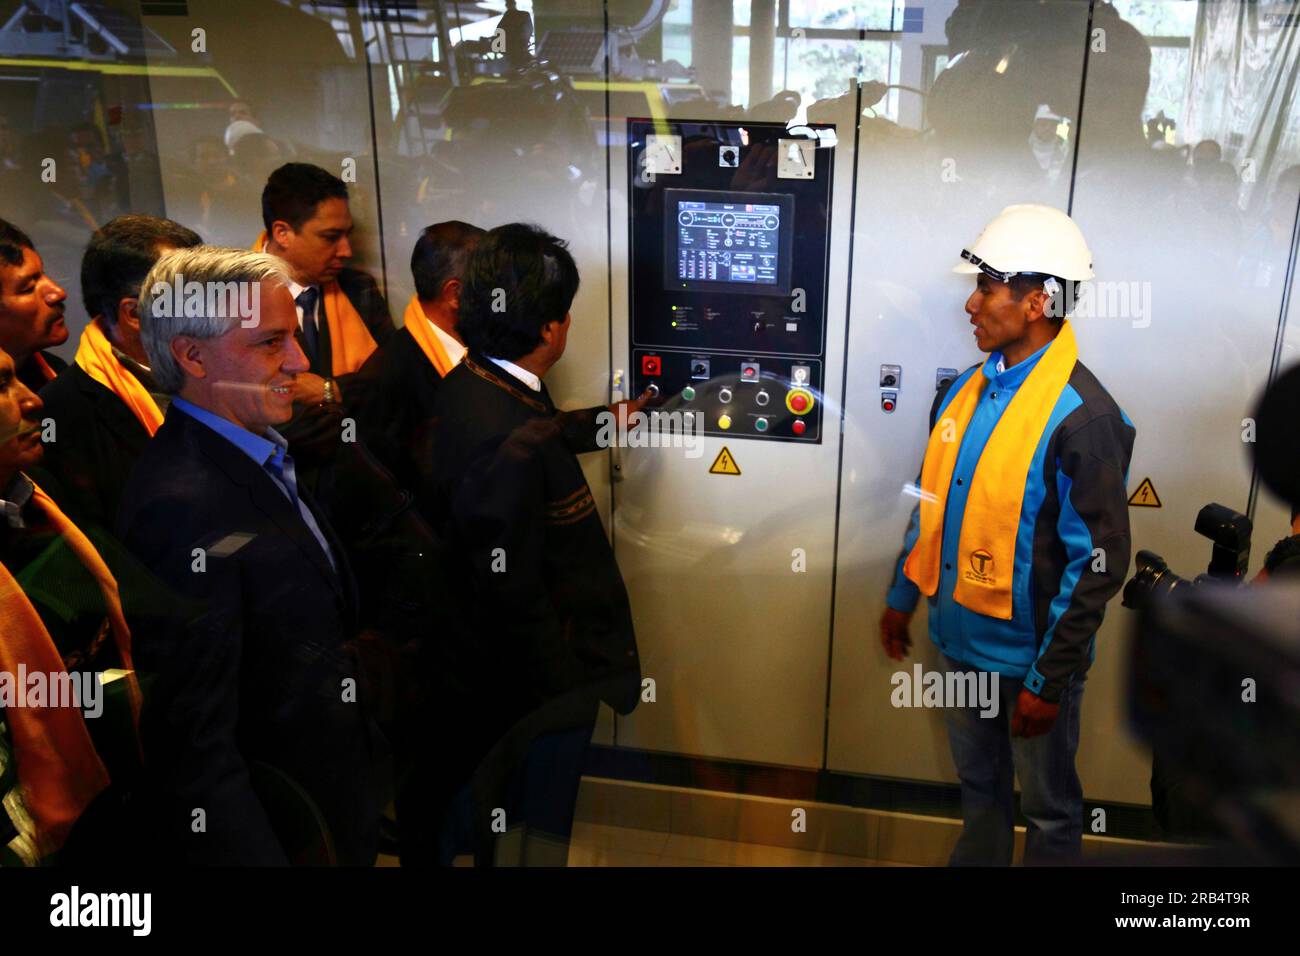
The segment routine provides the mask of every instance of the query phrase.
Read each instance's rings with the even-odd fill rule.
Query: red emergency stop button
[[[641,357],[641,370],[643,375],[650,376],[659,376],[661,373],[661,357],[653,355],[646,355]]]
[[[814,401],[812,394],[806,390],[800,389],[794,389],[787,393],[786,403],[789,410],[796,415],[803,415],[812,408]]]
[[[792,431],[794,435],[799,436],[803,435],[806,430],[806,422],[801,419],[796,419],[792,424]]]

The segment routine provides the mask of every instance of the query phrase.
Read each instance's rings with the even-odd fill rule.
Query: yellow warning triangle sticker
[[[1144,479],[1138,488],[1128,500],[1129,505],[1135,507],[1144,507],[1161,508],[1162,504],[1149,477]]]
[[[741,472],[734,458],[727,447],[724,446],[715,459],[709,470],[710,474],[734,475],[739,476]]]

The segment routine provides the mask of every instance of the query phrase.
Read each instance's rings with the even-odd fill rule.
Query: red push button
[[[805,389],[793,389],[787,393],[786,404],[789,411],[795,415],[802,415],[806,413],[813,407],[814,401],[813,395]]]
[[[792,426],[793,435],[799,436],[804,434],[806,430],[806,422],[801,419],[793,421]]]
[[[661,373],[661,356],[646,355],[641,357],[641,370],[643,375],[650,376],[659,376]]]

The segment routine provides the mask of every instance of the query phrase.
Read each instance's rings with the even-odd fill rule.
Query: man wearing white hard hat
[[[1062,118],[1053,112],[1049,106],[1043,104],[1038,107],[1033,128],[1028,140],[1036,161],[1049,180],[1055,182],[1069,154],[1068,141],[1060,135],[1059,128]]]
[[[929,633],[949,671],[996,673],[1000,699],[995,715],[979,705],[945,708],[950,745],[961,784],[964,829],[949,861],[954,864],[1010,864],[1014,845],[1013,776],[1021,780],[1021,809],[1028,822],[1025,863],[1069,862],[1081,853],[1083,793],[1075,768],[1082,690],[1106,604],[1122,587],[1131,555],[1126,480],[1135,434],[1133,424],[1079,358],[1073,328],[1066,316],[1078,283],[1093,278],[1092,257],[1079,227],[1063,212],[1043,205],[1012,205],[989,224],[953,271],[975,276],[975,288],[966,303],[977,347],[989,357],[960,375],[936,398],[918,496],[880,626],[887,655],[901,661],[910,647],[908,624],[922,593],[929,602]]]
[[[246,120],[237,120],[228,125],[224,134],[224,142],[229,152],[233,155],[238,142],[246,136],[261,133],[261,129],[251,122]]]

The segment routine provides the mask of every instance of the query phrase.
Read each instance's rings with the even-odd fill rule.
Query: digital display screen
[[[757,203],[719,203],[679,201],[677,215],[678,231],[677,278],[681,280],[699,280],[778,285],[780,206]]]
[[[790,272],[792,197],[768,194],[725,193],[697,190],[666,190],[665,284],[670,287],[742,292],[785,294]]]

